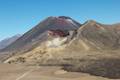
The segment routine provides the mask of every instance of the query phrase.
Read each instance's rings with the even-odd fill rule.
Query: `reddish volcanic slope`
[[[22,49],[26,49],[23,47],[27,46],[28,50],[29,49],[39,43],[40,43],[39,41],[43,40],[43,36],[41,39],[41,37],[46,31],[51,30],[65,30],[67,31],[72,30],[76,30],[82,25],[80,24],[74,20],[68,17],[62,16],[58,17],[49,17],[41,22],[29,31],[26,33],[16,41],[1,51],[12,51],[17,50],[15,51]]]

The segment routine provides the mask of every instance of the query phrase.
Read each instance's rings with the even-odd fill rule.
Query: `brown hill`
[[[81,48],[86,50],[93,49],[97,49],[101,50],[106,49],[119,49],[120,45],[120,29],[119,31],[120,27],[120,24],[107,25],[98,23],[92,20],[88,21],[79,28],[78,31],[77,37],[76,37],[74,42],[77,44],[74,46],[78,47],[79,45],[79,49],[81,46]]]

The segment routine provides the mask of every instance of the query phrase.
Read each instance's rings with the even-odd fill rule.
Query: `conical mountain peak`
[[[69,19],[73,19],[67,16],[58,16],[58,18]]]
[[[22,49],[24,48],[25,50],[24,46],[31,48],[33,45],[34,42],[34,47],[37,43],[41,43],[39,42],[41,39],[41,34],[42,34],[47,31],[50,30],[60,30],[64,31],[77,30],[81,25],[76,21],[68,17],[63,16],[55,17],[51,16],[47,18],[41,22],[37,25],[27,32],[21,37],[16,41],[4,49],[3,51],[5,50],[9,50],[7,51],[12,50],[12,51],[15,50],[23,48]],[[28,49],[27,47],[26,49]]]

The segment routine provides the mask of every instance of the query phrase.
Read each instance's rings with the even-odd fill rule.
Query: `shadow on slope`
[[[90,73],[92,75],[105,77],[115,79],[119,79],[120,77],[120,59],[112,58],[107,58],[109,59],[105,58],[103,58],[96,60],[92,59],[88,60],[89,59],[83,60],[79,60],[79,63],[75,64],[77,63],[74,63],[70,65],[64,65],[63,69],[71,72],[79,72]]]

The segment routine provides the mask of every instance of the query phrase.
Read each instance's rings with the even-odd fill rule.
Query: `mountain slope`
[[[120,32],[119,28],[120,30],[120,26],[119,24],[107,25],[98,23],[92,20],[88,21],[84,24],[78,29],[78,33],[76,38],[73,44],[77,43],[75,44],[77,45],[73,45],[76,47],[77,49],[77,47],[85,50],[96,49],[102,50],[105,49],[118,49],[120,46]]]
[[[29,31],[22,36],[16,41],[1,51],[14,51],[23,50],[21,49],[27,50],[31,49],[31,48],[41,42],[38,41],[41,40],[41,34],[48,30],[57,30],[55,29],[62,30],[67,30],[65,31],[73,30],[77,30],[80,26],[82,24],[80,24],[74,20],[68,17],[62,16],[58,17],[49,17],[41,22],[39,24]]]
[[[1,41],[0,42],[0,49],[2,49],[6,47],[18,39],[21,35],[19,34],[14,36],[13,36],[9,38],[5,39]]]
[[[57,36],[57,37],[47,35],[48,33],[48,31],[43,32],[40,36],[38,40],[36,39],[35,38],[35,42],[38,43],[38,45],[32,49],[26,52],[23,52],[23,54],[17,55],[11,58],[13,59],[19,59],[19,57],[23,57],[28,61],[40,61],[44,58],[45,60],[54,53],[57,55],[57,53],[65,53],[65,54],[60,55],[62,56],[66,55],[66,53],[76,52],[86,51],[95,50],[95,51],[100,50],[104,51],[105,50],[118,50],[120,46],[119,44],[120,40],[120,36],[119,31],[120,26],[119,24],[111,25],[107,25],[98,23],[92,20],[86,22],[77,29],[77,32],[74,31],[68,35],[64,37]],[[8,61],[12,59],[10,58],[5,62],[10,62]],[[33,45],[29,44],[29,45],[33,47]],[[47,55],[48,57],[45,56]]]

